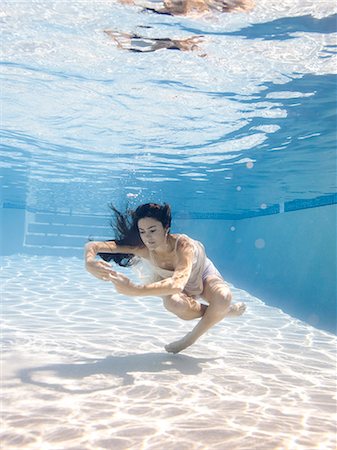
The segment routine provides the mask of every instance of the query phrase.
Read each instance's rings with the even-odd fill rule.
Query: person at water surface
[[[142,7],[142,11],[168,15],[199,16],[205,14],[216,12],[224,13],[229,12],[246,12],[252,9],[254,5],[253,0],[165,0],[162,2],[151,2],[144,0],[117,0],[123,4],[132,5]],[[118,32],[117,30],[104,30],[104,33],[112,39],[116,43],[118,48],[134,52],[145,53],[165,49],[171,50],[190,51],[200,50],[199,43],[203,41],[203,36],[194,36],[182,39],[148,37],[133,33]],[[200,54],[201,57],[205,57],[205,54]],[[151,28],[149,25],[143,28]]]
[[[202,36],[198,36],[182,39],[158,38],[147,38],[136,34],[122,33],[110,30],[105,30],[104,33],[112,39],[116,43],[118,48],[134,52],[145,53],[165,49],[171,50],[190,51],[199,50],[198,44],[202,41]]]
[[[143,0],[119,0],[119,3],[139,6],[144,8],[143,10],[159,14],[174,15],[182,15],[187,16],[194,15],[198,15],[216,12],[224,13],[229,12],[246,12],[251,10],[255,5],[253,0],[164,0],[161,2],[154,2]]]
[[[201,319],[194,328],[182,338],[165,346],[166,352],[177,353],[192,345],[212,327],[226,317],[241,316],[246,308],[244,303],[231,304],[232,297],[231,291],[219,272],[207,257],[202,243],[194,240],[184,234],[170,234],[171,218],[171,210],[168,204],[160,205],[152,203],[140,205],[135,211],[127,211],[124,215],[111,205],[116,221],[114,228],[118,238],[111,241],[92,241],[87,243],[85,247],[85,261],[86,269],[93,275],[99,279],[111,282],[119,293],[129,296],[157,296],[162,298],[164,307],[169,311],[184,320]],[[157,281],[146,284],[136,284],[123,274],[114,270],[108,262],[112,260],[122,266],[130,266],[137,257],[146,259],[150,264]],[[208,305],[201,304],[196,298],[202,298]],[[97,254],[102,257],[101,261],[96,259]]]

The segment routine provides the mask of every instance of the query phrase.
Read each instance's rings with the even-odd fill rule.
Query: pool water
[[[335,445],[335,359],[336,337],[307,325],[264,303],[242,290],[232,287],[235,301],[244,301],[248,308],[244,318],[229,319],[216,326],[194,346],[179,355],[166,354],[162,346],[186,333],[194,323],[181,321],[165,311],[159,298],[130,298],[114,293],[109,284],[102,283],[83,272],[83,261],[77,258],[15,256],[6,258],[3,273],[6,279],[6,311],[3,329],[3,418],[2,445],[7,449],[151,449],[249,449],[333,449]]]
[[[158,15],[112,1],[3,1],[1,6],[2,42],[1,82],[3,101],[0,179],[2,334],[2,387],[3,393],[1,442],[6,449],[129,450],[168,449],[175,450],[335,450],[336,446],[336,217],[336,2],[258,0],[251,12],[187,17]],[[85,272],[82,253],[88,238],[111,239],[108,204],[133,207],[148,201],[171,203],[173,214],[173,231],[188,234],[204,243],[208,254],[230,284],[234,299],[248,304],[244,317],[223,320],[191,347],[177,355],[166,354],[163,346],[187,333],[195,322],[184,322],[166,312],[159,297],[129,298],[116,293],[110,284],[98,281]],[[103,30],[142,34],[143,38],[201,39],[196,51],[159,50],[141,55],[118,48]],[[125,268],[126,275],[136,279],[136,273]]]
[[[4,0],[2,8],[3,41],[2,84],[4,97],[3,134],[3,201],[6,207],[27,207],[31,210],[99,214],[107,214],[106,205],[112,201],[122,207],[127,199],[135,204],[146,200],[167,201],[180,213],[226,214],[235,217],[266,213],[276,205],[294,201],[313,201],[320,197],[320,204],[331,204],[336,191],[334,145],[335,138],[336,6],[332,0],[321,2],[288,0],[283,2],[260,0],[249,14],[226,14],[201,18],[170,17],[141,12],[139,8],[123,6],[112,1],[56,2]],[[203,36],[200,52],[161,51],[144,54],[132,53],[118,49],[105,33],[107,29],[123,32],[136,32],[149,37],[185,38],[191,36]]]

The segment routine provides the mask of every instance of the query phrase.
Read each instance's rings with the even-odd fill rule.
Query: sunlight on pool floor
[[[161,449],[170,450],[229,449],[233,450],[318,449],[332,450],[336,448],[335,350],[337,341],[334,335],[314,329],[240,290],[233,287],[234,300],[244,300],[249,308],[244,316],[221,323],[199,342],[179,355],[168,355],[163,348],[166,343],[181,336],[193,326],[193,322],[183,322],[166,312],[157,298],[129,298],[116,294],[108,283],[103,283],[87,275],[80,259],[41,257],[14,256],[4,259],[3,275],[5,280],[3,311],[3,429],[1,440],[5,449],[82,449]]]

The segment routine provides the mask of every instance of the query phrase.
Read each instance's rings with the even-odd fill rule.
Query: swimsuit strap
[[[174,251],[176,252],[177,248],[177,246],[179,239],[183,236],[187,236],[183,234],[179,234],[181,235],[178,235],[177,239],[176,239]]]

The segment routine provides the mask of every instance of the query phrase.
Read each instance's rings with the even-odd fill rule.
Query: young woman
[[[87,243],[85,249],[85,260],[86,268],[91,274],[100,279],[112,282],[119,293],[130,296],[162,296],[164,307],[183,320],[201,319],[191,331],[181,339],[165,346],[167,352],[177,353],[193,344],[200,336],[225,317],[239,316],[243,314],[246,308],[244,303],[231,304],[231,292],[221,275],[210,260],[206,256],[204,246],[200,243],[183,234],[170,234],[171,218],[170,206],[166,204],[162,205],[151,203],[139,206],[136,210],[122,214],[111,206],[116,218],[115,232],[118,238],[112,241]],[[157,276],[158,281],[143,285],[134,283],[126,276],[113,270],[111,266],[107,261],[113,260],[121,266],[130,266],[136,256],[148,260],[154,272]],[[200,296],[208,305],[203,305],[195,299]],[[96,260],[96,254],[102,257],[105,261]]]

